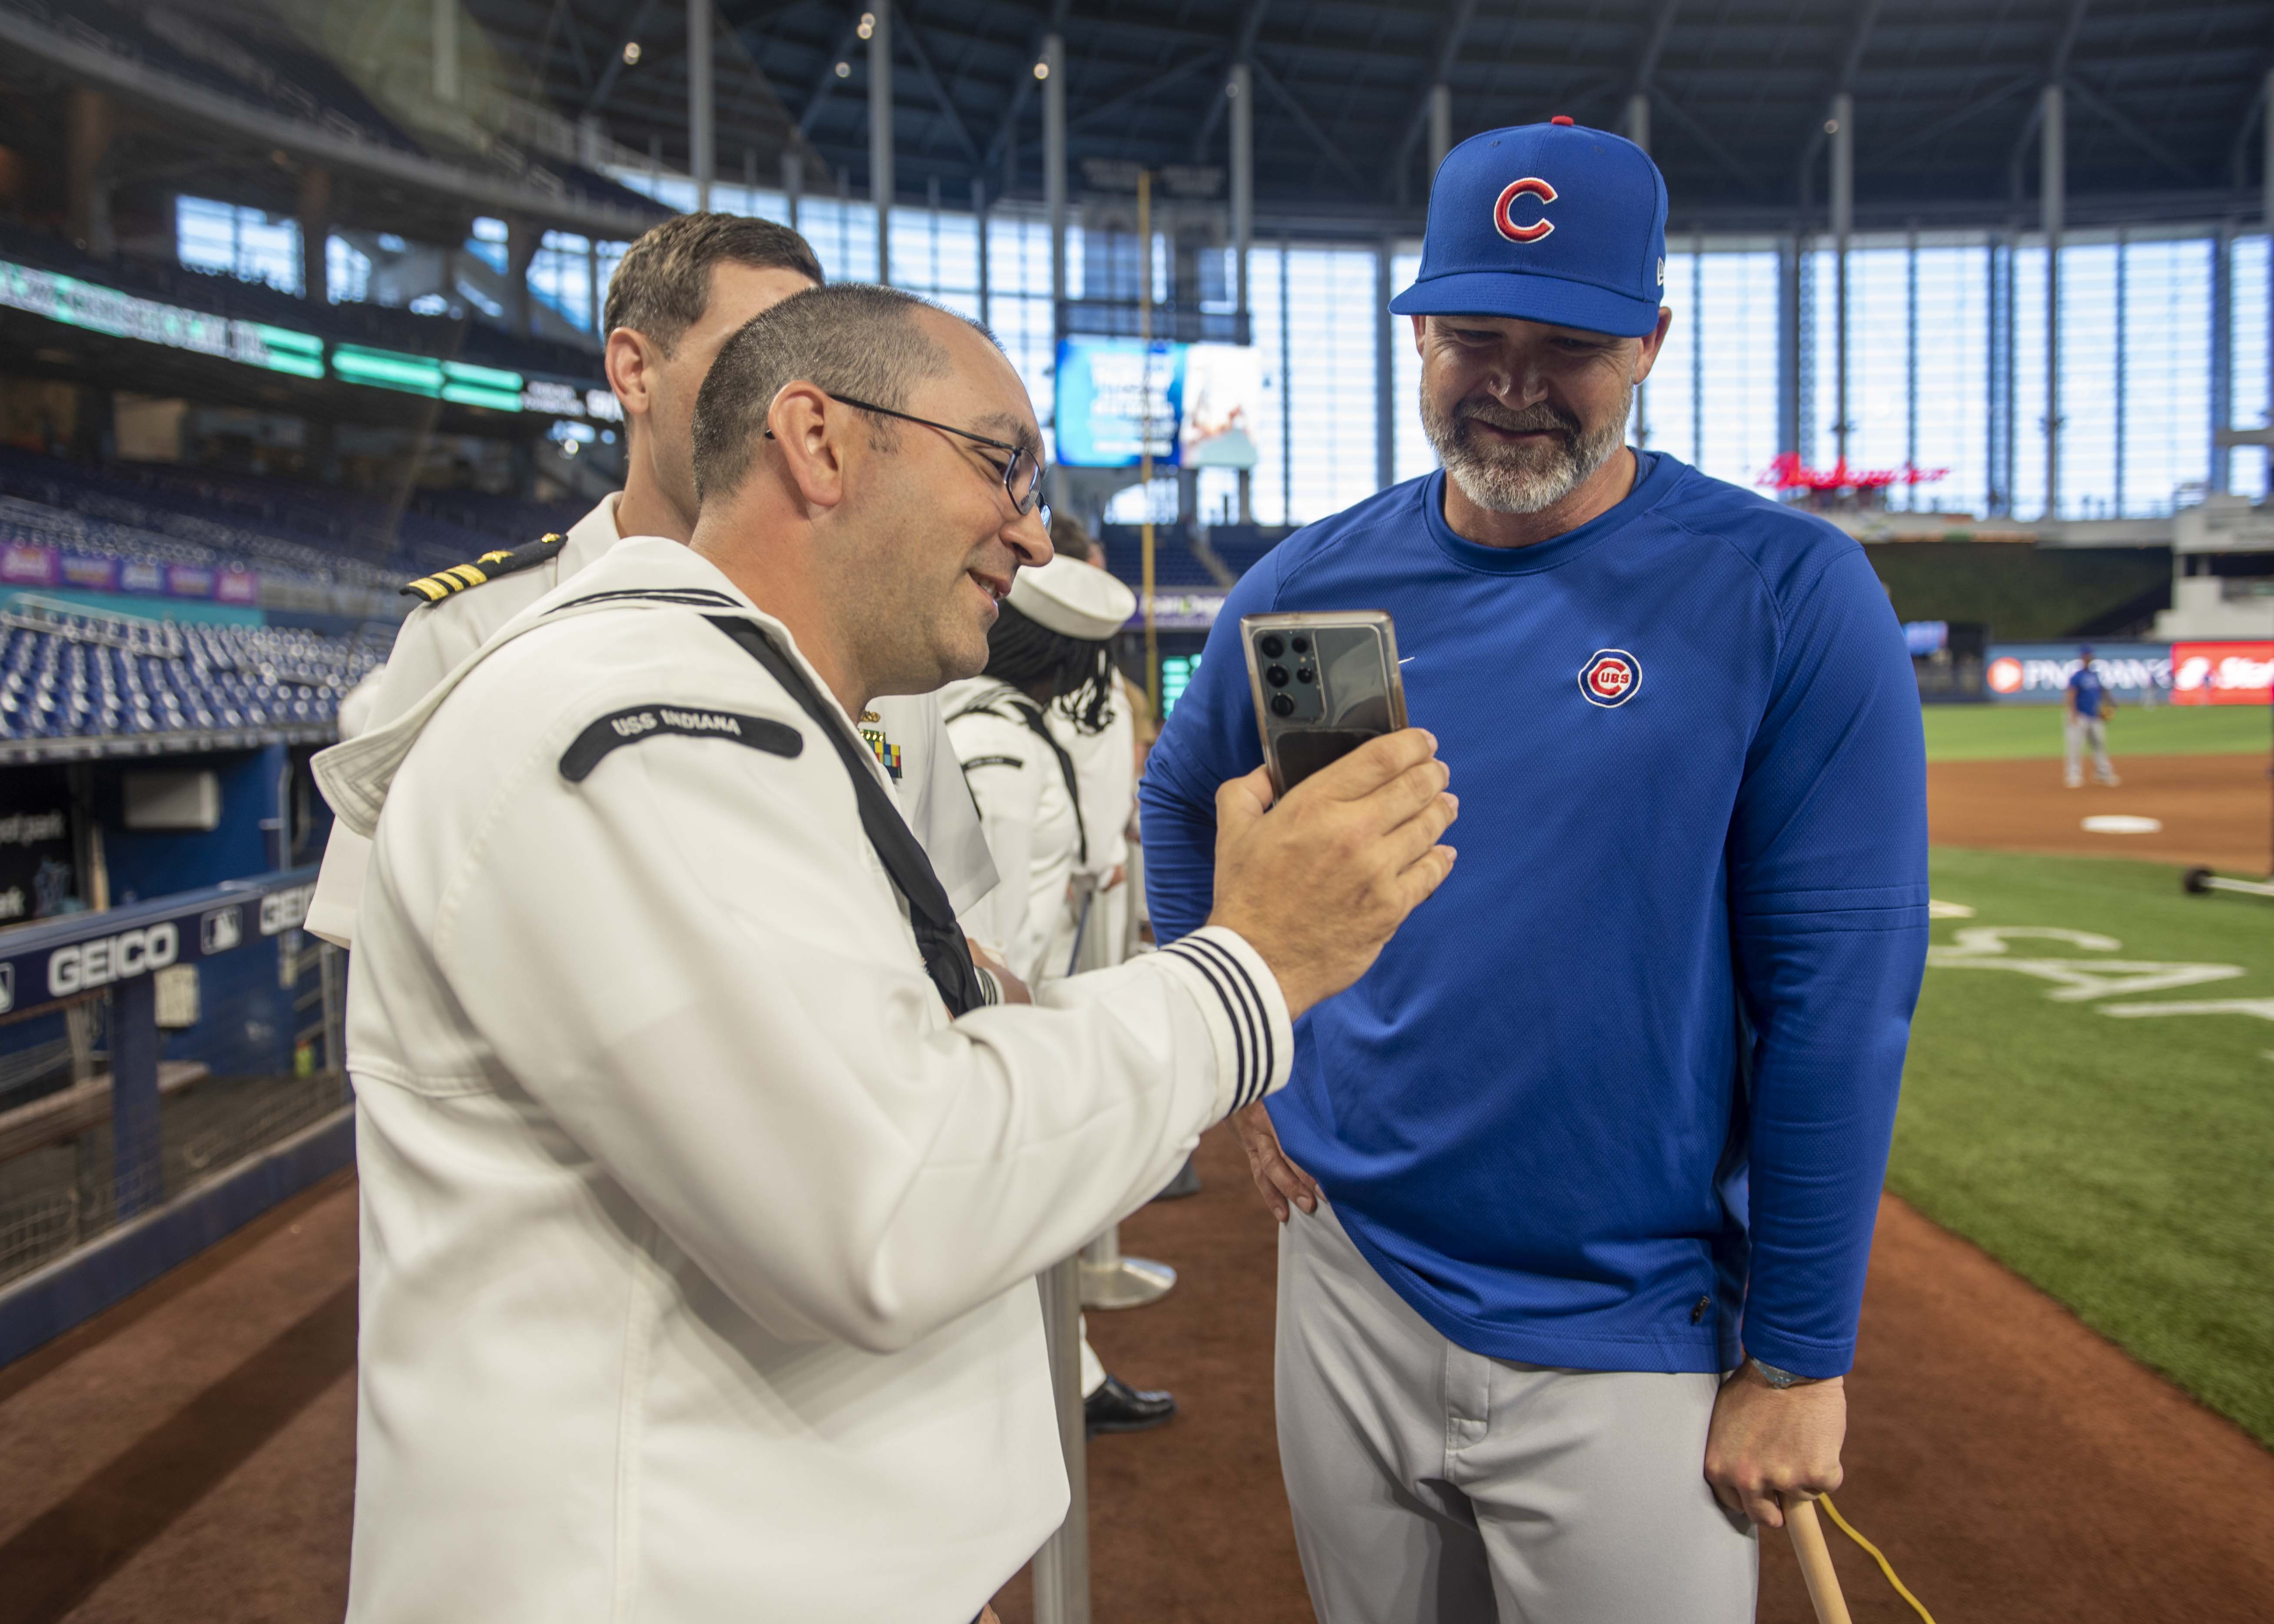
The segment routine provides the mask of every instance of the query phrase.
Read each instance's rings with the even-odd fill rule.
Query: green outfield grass
[[[2274,745],[2274,725],[2265,709],[2244,706],[2161,706],[2153,709],[2123,708],[2109,721],[2108,743],[2112,757],[2150,755],[2268,753]],[[1927,758],[1931,761],[2057,758],[2063,754],[2062,710],[2060,706],[1964,704],[1924,706]]]
[[[2187,986],[2056,1002],[2060,982],[2013,971],[1930,964],[1913,1034],[1888,1184],[1934,1221],[1968,1237],[2074,1310],[2087,1323],[2274,1446],[2274,1019],[2233,1012],[2119,1019],[2100,1012],[2110,1006],[2257,998],[2274,1011],[2274,902],[2238,896],[2186,897],[2173,868],[2119,859],[2074,859],[1941,849],[1931,853],[1934,898],[1975,908],[1973,918],[1933,921],[1937,958],[1952,955],[1961,929],[2044,926],[2117,939],[2120,951],[2059,940],[2008,940],[2004,957],[2072,964],[2225,964],[2246,974]]]

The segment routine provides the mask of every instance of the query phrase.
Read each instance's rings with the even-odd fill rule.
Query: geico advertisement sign
[[[2172,649],[2172,700],[2174,703],[2268,705],[2274,685],[2274,642],[2178,643]]]
[[[50,955],[46,972],[50,996],[63,996],[139,976],[173,964],[178,955],[179,939],[177,925],[167,921],[60,949]]]
[[[1996,699],[2007,702],[2059,703],[2082,663],[2076,645],[2053,644],[1994,644],[1984,674],[1986,687]],[[2134,701],[2172,687],[2173,666],[2167,644],[2115,644],[2094,650],[2093,669],[2104,686],[2120,701]]]

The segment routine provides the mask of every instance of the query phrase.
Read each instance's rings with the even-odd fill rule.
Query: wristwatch
[[[1809,1385],[1822,1379],[1806,1377],[1767,1364],[1754,1357],[1748,1355],[1749,1361],[1771,1387],[1779,1390],[1785,1390],[1799,1386]]]

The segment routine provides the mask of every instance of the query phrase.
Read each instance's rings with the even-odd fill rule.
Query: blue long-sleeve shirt
[[[1287,538],[1239,583],[1152,756],[1141,791],[1148,901],[1163,941],[1198,928],[1211,906],[1215,788],[1261,760],[1237,622],[1244,613],[1383,608],[1394,615],[1411,721],[1434,733],[1461,803],[1458,866],[1357,984],[1298,1023],[1294,1078],[1270,1109],[1288,1154],[1319,1180],[1352,1238],[1389,1285],[1453,1342],[1489,1356],[1577,1369],[1725,1370],[1744,1347],[1769,1364],[1821,1377],[1848,1369],[1927,929],[1924,771],[1916,688],[1898,624],[1860,546],[1832,525],[1648,455],[1629,498],[1579,530],[1520,550],[1484,547],[1455,535],[1442,518],[1442,473],[1400,485]]]

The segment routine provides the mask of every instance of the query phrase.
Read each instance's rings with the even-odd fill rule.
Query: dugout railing
[[[316,871],[306,867],[101,912],[81,913],[0,932],[0,1365],[32,1350],[136,1289],[279,1200],[352,1161],[354,1133],[343,1045],[344,954],[301,930]]]

